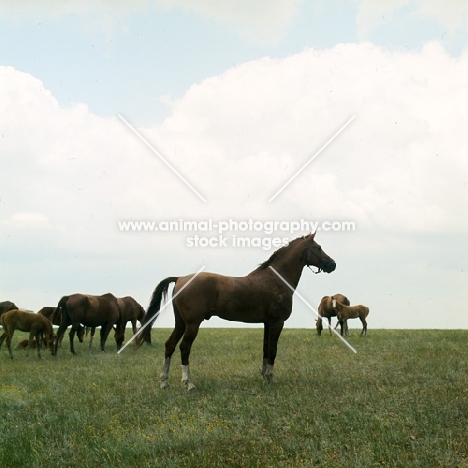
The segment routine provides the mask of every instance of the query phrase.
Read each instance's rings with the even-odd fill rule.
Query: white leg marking
[[[160,377],[160,386],[161,388],[165,388],[169,386],[168,378],[169,376],[170,364],[171,358],[165,358],[161,372]]]
[[[190,391],[196,387],[193,384],[190,379],[190,370],[189,365],[182,365],[182,384],[186,387],[187,391]]]

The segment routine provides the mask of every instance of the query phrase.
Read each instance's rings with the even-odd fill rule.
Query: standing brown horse
[[[87,327],[101,327],[101,350],[104,351],[105,343],[110,331],[119,318],[119,309],[117,299],[114,295],[108,293],[100,296],[77,294],[62,297],[59,302],[54,315],[60,314],[60,324],[57,335],[55,350],[55,355],[57,352],[58,344],[69,325],[73,325],[70,334],[70,351],[75,354],[73,339],[81,324]]]
[[[54,338],[53,329],[51,324],[43,315],[19,310],[12,310],[3,314],[0,318],[0,323],[4,329],[4,333],[0,338],[0,348],[6,337],[10,358],[13,359],[13,355],[11,347],[11,340],[16,329],[30,333],[29,338],[28,346],[26,354],[28,357],[29,348],[33,348],[33,343],[34,337],[39,345],[37,347],[38,357],[41,358],[40,350],[42,341],[45,336],[46,344],[50,348],[53,353]]]
[[[331,317],[336,317],[337,315],[336,309],[333,307],[332,300],[335,299],[341,303],[349,306],[350,302],[348,298],[341,294],[336,294],[332,296],[324,296],[321,301],[318,307],[318,312],[319,316],[316,320],[316,326],[317,334],[320,336],[323,329],[322,318],[328,318],[330,336],[332,335],[331,324]],[[339,321],[338,323],[343,327],[343,323]]]
[[[264,324],[263,357],[262,375],[268,380],[272,379],[278,341],[285,322],[290,316],[292,309],[292,295],[299,282],[304,266],[313,265],[329,274],[336,269],[335,261],[328,256],[314,240],[315,233],[292,241],[272,254],[270,258],[245,277],[231,277],[207,272],[181,277],[169,277],[161,281],[154,291],[146,316],[145,323],[152,323],[157,318],[162,300],[167,294],[170,283],[175,282],[174,293],[172,300],[175,318],[175,328],[165,345],[165,358],[160,378],[162,387],[167,387],[171,358],[179,341],[183,337],[180,345],[182,369],[182,382],[189,391],[195,387],[190,380],[189,357],[192,344],[197,335],[201,322],[215,315],[225,320]],[[149,325],[137,338],[140,345],[145,335],[152,333]]]
[[[115,337],[117,345],[117,349],[120,350],[125,338],[125,331],[127,322],[131,321],[132,325],[133,334],[137,334],[137,321],[143,323],[146,313],[142,306],[134,299],[129,296],[117,299],[120,314],[119,319],[116,325]],[[151,345],[151,335],[145,336],[145,340]]]

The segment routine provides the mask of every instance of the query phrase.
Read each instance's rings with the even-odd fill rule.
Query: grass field
[[[169,389],[160,390],[158,378],[163,358],[163,344],[170,330],[153,329],[153,347],[144,346],[138,352],[129,347],[118,356],[115,351],[115,342],[109,338],[105,353],[98,352],[98,341],[90,351],[87,342],[75,345],[78,355],[70,355],[67,337],[56,358],[44,351],[42,361],[32,351],[27,359],[24,351],[14,351],[15,359],[10,361],[5,343],[0,351],[0,467],[304,467],[468,467],[468,331],[446,331],[370,330],[366,338],[359,338],[356,329],[349,341],[359,351],[355,355],[335,337],[317,337],[314,330],[285,330],[280,338],[275,383],[265,383],[260,376],[262,329],[202,329],[192,349],[191,370],[196,390],[188,394],[180,385],[179,353],[173,359]],[[25,335],[17,332],[13,340],[15,346]]]

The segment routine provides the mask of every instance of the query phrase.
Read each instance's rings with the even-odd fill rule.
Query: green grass
[[[191,370],[196,390],[188,394],[180,385],[181,372],[178,350],[173,359],[169,389],[159,390],[159,374],[163,358],[163,343],[171,331],[154,329],[152,346],[134,350],[129,346],[120,356],[115,353],[115,342],[109,338],[105,353],[98,352],[98,341],[90,351],[87,342],[75,345],[78,355],[74,357],[69,352],[67,337],[56,358],[44,351],[42,361],[32,351],[27,359],[23,351],[14,351],[15,359],[10,361],[5,344],[0,351],[0,466],[5,467],[254,467],[468,467],[468,331],[417,331],[371,330],[366,338],[351,337],[350,342],[359,352],[354,354],[336,337],[317,337],[314,330],[285,330],[281,336],[273,383],[264,383],[260,375],[262,339],[261,329],[202,329],[192,349]],[[15,346],[25,335],[17,332],[13,340]]]

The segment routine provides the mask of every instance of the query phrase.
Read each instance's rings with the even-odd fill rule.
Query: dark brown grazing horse
[[[53,353],[54,343],[54,337],[52,325],[45,317],[40,314],[18,310],[13,310],[5,313],[0,317],[0,323],[4,329],[4,333],[0,338],[0,348],[6,338],[8,348],[11,360],[13,357],[11,346],[11,340],[16,329],[30,333],[28,346],[26,354],[28,357],[29,348],[33,348],[33,341],[35,337],[37,343],[41,343],[44,338],[46,343]],[[38,356],[41,358],[40,350],[41,346],[37,346]]]
[[[310,234],[292,241],[272,254],[270,258],[245,277],[231,277],[207,272],[180,277],[168,277],[159,283],[153,293],[144,323],[153,323],[158,315],[162,300],[167,294],[170,283],[175,282],[172,304],[175,317],[175,328],[165,345],[165,359],[160,377],[162,387],[167,387],[171,358],[178,342],[182,338],[180,346],[182,369],[182,382],[189,391],[195,387],[190,380],[189,357],[192,344],[197,335],[201,322],[213,316],[217,316],[225,320],[264,324],[263,357],[262,375],[268,380],[272,379],[278,341],[285,322],[292,312],[292,295],[299,282],[304,266],[314,265],[320,270],[329,273],[336,269],[335,261],[328,256],[314,240],[315,234]],[[137,343],[141,345],[145,334],[151,334],[151,327],[147,326],[137,338]]]
[[[104,351],[105,343],[110,331],[119,319],[119,309],[117,299],[114,295],[108,293],[101,296],[97,296],[80,294],[75,294],[61,298],[53,315],[60,315],[60,324],[57,335],[55,350],[55,355],[57,352],[58,344],[68,326],[72,324],[70,335],[70,351],[75,354],[73,339],[76,332],[81,324],[87,327],[101,327],[100,338],[101,336],[101,350]]]
[[[116,325],[115,337],[117,345],[117,350],[121,349],[123,343],[125,338],[125,331],[127,322],[131,321],[133,334],[137,334],[137,321],[143,323],[146,313],[144,309],[136,300],[129,296],[121,298],[117,299],[120,314],[119,319]],[[145,336],[145,340],[151,345],[151,335]]]
[[[37,313],[41,314],[47,318],[53,325],[60,325],[60,314],[53,315],[57,307],[42,307]],[[84,339],[85,330],[83,326],[79,325],[77,332],[77,336],[80,342],[82,343]],[[63,334],[62,337],[58,345],[61,346],[61,342],[63,338]]]
[[[18,310],[18,308],[13,302],[9,301],[2,301],[4,302],[0,302],[0,316],[7,312],[11,310]]]
[[[320,336],[323,329],[322,318],[328,318],[329,329],[330,335],[332,335],[331,324],[331,318],[337,316],[336,310],[332,304],[332,300],[335,299],[341,303],[349,306],[350,302],[348,298],[341,294],[336,294],[332,296],[325,296],[322,298],[318,308],[319,317],[316,320],[316,326],[317,334]],[[342,322],[338,322],[342,329],[343,325]]]

